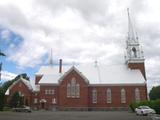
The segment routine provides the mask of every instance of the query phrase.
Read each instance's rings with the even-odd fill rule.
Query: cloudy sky
[[[160,84],[160,21],[160,17],[159,13],[160,9],[160,4],[159,0],[28,0],[24,1],[20,0],[0,0],[0,49],[8,56],[5,58],[0,58],[3,63],[3,80],[8,80],[16,75],[25,72],[33,79],[35,74],[41,65],[45,65],[48,64],[48,55],[52,47],[54,61],[54,65],[58,63],[58,59],[62,58],[64,63],[68,64],[79,63],[93,62],[97,59],[99,63],[104,63],[109,65],[116,64],[124,64],[125,43],[128,29],[127,12],[127,8],[130,8],[130,11],[133,23],[138,34],[140,42],[143,48],[146,60],[145,62],[148,81],[148,87],[151,88],[151,86]]]

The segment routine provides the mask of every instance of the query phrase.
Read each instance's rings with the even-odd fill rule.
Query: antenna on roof
[[[49,58],[49,63],[52,67],[53,63],[52,53],[52,49],[51,47],[50,60]]]

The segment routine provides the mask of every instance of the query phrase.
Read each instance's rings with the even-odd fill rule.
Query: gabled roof
[[[84,79],[86,83],[89,83],[89,81],[78,69],[74,66],[72,66],[65,74],[60,77],[58,81],[62,82],[62,81],[70,72],[74,70],[75,71]]]
[[[82,72],[82,74],[88,78],[90,82],[90,84],[134,84],[145,83],[145,79],[144,78],[140,71],[141,70],[132,70],[128,68],[127,68],[125,64],[123,65],[98,65],[86,64],[88,65],[83,65],[77,66],[77,69]]]
[[[88,80],[90,84],[145,84],[145,80],[143,76],[140,71],[141,70],[132,70],[128,68],[127,67],[125,64],[117,65],[106,65],[96,64],[98,65],[92,64],[80,64],[82,65],[72,66],[63,66],[62,69],[62,74],[58,73],[59,69],[59,66],[53,66],[53,69],[49,69],[51,68],[47,66],[44,67],[44,65],[40,70],[38,73],[42,74],[42,72],[44,72],[43,76],[39,83],[42,84],[58,84],[59,82],[59,80],[63,79],[66,75],[70,73],[72,69],[76,70],[87,82]],[[42,69],[42,68],[44,68],[46,69]],[[48,67],[48,71],[47,69]]]
[[[7,90],[5,93],[5,95],[9,95],[10,88],[11,90],[13,86],[14,87],[17,83],[21,81],[27,86],[29,90],[33,90],[32,86],[31,85],[30,81],[27,80],[21,77],[21,78],[18,79],[20,80],[15,81]]]

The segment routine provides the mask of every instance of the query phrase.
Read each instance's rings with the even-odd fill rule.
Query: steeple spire
[[[52,67],[53,63],[52,52],[52,47],[51,50],[49,62],[49,66],[50,64]]]
[[[129,11],[129,8],[127,8],[128,18],[128,40],[131,42],[138,42],[138,39],[137,34],[134,29],[133,27],[133,23],[132,23]]]
[[[137,34],[135,31],[135,30],[131,21],[130,13],[129,12],[129,8],[127,8],[128,20],[128,36],[126,42],[127,47],[126,48],[127,52],[126,61],[127,63],[132,62],[144,62],[144,58],[142,48],[141,50]]]
[[[126,54],[125,58],[126,60],[126,64],[128,68],[133,69],[140,70],[145,79],[146,79],[145,70],[144,60],[145,60],[144,58],[143,51],[139,43],[138,37],[136,32],[135,31],[134,27],[132,23],[129,11],[129,8],[127,8],[128,18],[128,36],[126,42]]]

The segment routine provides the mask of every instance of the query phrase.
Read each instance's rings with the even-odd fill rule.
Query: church
[[[59,60],[59,65],[55,66],[51,64],[46,66],[41,66],[39,70],[35,75],[35,84],[33,87],[30,82],[22,78],[21,78],[10,86],[6,92],[7,102],[15,92],[18,91],[20,95],[24,96],[24,104],[30,106],[34,109],[59,110],[127,110],[130,103],[137,101],[147,100],[147,82],[145,70],[145,61],[143,51],[140,46],[138,38],[133,28],[128,11],[128,17],[129,25],[128,36],[126,42],[126,54],[124,64],[116,65],[105,65],[100,63],[96,61],[92,63],[83,64],[75,65],[63,65],[62,59]]]

